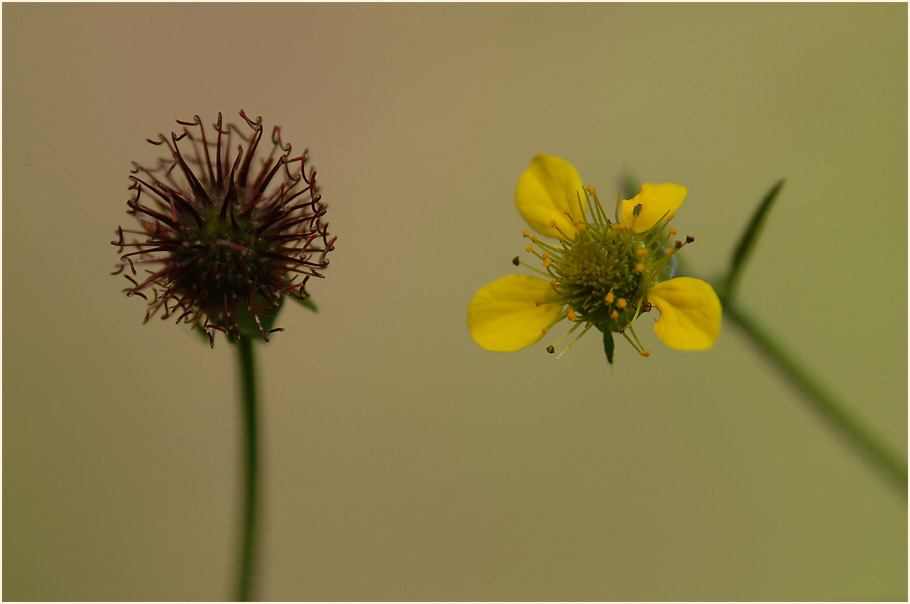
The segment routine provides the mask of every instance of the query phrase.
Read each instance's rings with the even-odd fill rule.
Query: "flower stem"
[[[851,415],[844,404],[839,401],[826,391],[809,375],[805,369],[777,344],[774,339],[732,300],[726,298],[723,302],[724,313],[756,346],[803,395],[814,411],[820,414],[832,426],[888,479],[907,496],[908,476],[906,460],[892,451],[879,439]]]
[[[238,357],[240,369],[244,432],[244,499],[242,519],[237,594],[237,601],[250,601],[254,583],[255,552],[258,499],[258,443],[257,402],[253,342],[251,337],[242,337],[237,341]]]

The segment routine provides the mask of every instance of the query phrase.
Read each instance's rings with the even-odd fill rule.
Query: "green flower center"
[[[610,225],[593,224],[581,231],[575,239],[564,243],[561,261],[554,264],[557,291],[561,293],[567,306],[572,308],[578,319],[593,324],[602,331],[619,331],[631,322],[646,292],[654,283],[651,269],[654,260],[650,251],[640,237],[626,229],[613,230]]]

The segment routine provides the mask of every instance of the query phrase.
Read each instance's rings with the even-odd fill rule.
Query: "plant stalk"
[[[846,405],[839,401],[814,380],[804,368],[776,343],[775,339],[771,336],[734,302],[728,298],[723,301],[724,315],[733,322],[777,368],[804,396],[811,408],[832,426],[879,471],[907,496],[908,474],[906,459],[892,451],[879,439],[848,412]]]
[[[238,358],[240,367],[244,443],[243,486],[243,504],[237,590],[237,601],[251,601],[255,575],[258,500],[258,432],[255,363],[253,348],[253,337],[242,337],[237,341]]]

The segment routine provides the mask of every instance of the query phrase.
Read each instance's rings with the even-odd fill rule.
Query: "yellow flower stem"
[[[908,475],[906,459],[893,451],[854,417],[848,410],[847,406],[830,394],[787,352],[759,325],[731,299],[722,299],[724,313],[757,347],[807,400],[815,411],[839,432],[887,478],[907,497]]]
[[[244,429],[244,507],[242,517],[241,537],[238,568],[236,601],[251,601],[254,583],[256,534],[258,503],[258,439],[257,400],[255,370],[255,363],[252,337],[245,336],[237,341],[238,357],[240,371]]]

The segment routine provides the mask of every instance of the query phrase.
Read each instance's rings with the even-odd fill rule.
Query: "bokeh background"
[[[698,237],[685,256],[697,274],[712,279],[726,266],[737,237],[761,196],[780,177],[788,180],[742,282],[742,304],[890,446],[907,455],[907,5],[523,5],[5,5],[3,9],[3,598],[9,600],[218,600],[230,597],[238,515],[240,435],[234,351],[222,340],[211,351],[184,327],[158,321],[142,326],[143,302],[122,296],[123,279],[109,276],[117,259],[114,229],[133,220],[125,214],[130,162],[158,156],[143,139],[175,128],[174,119],[245,111],[282,125],[286,141],[311,150],[338,243],[325,279],[309,288],[321,312],[288,307],[278,321],[287,330],[258,351],[263,385],[264,511],[259,598],[274,600],[905,600],[907,596],[907,501],[817,417],[730,324],[712,351],[686,354],[663,348],[645,319],[639,330],[653,357],[644,360],[619,341],[615,368],[606,366],[599,337],[589,336],[558,361],[540,346],[507,355],[482,351],[468,336],[464,312],[476,288],[514,269],[524,226],[512,202],[516,179],[536,152],[560,156],[575,164],[587,183],[609,192],[626,171],[645,181],[685,183],[690,193],[676,227]]]

